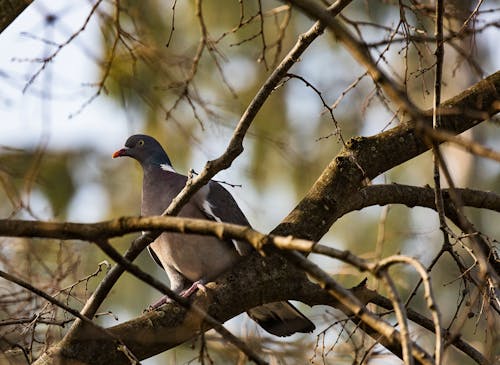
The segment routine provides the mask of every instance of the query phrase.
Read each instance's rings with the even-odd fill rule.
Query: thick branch
[[[26,7],[32,3],[32,0],[0,0],[0,34],[6,28],[23,12]]]
[[[358,210],[375,205],[402,204],[411,208],[417,206],[424,207],[435,210],[434,191],[430,186],[421,187],[397,184],[384,184],[367,186],[354,195],[345,206],[344,214],[351,211]],[[500,195],[494,192],[467,189],[455,188],[454,191],[460,198],[464,206],[485,209],[500,212]],[[442,189],[446,216],[455,222],[457,221],[456,212],[452,204],[449,189]]]
[[[418,135],[415,130],[415,123],[409,121],[385,132],[369,137],[360,137],[351,139],[343,150],[326,168],[306,195],[293,210],[273,232],[280,235],[291,235],[317,241],[328,231],[333,223],[351,209],[350,199],[363,187],[365,178],[371,179],[411,159],[428,150],[428,146]],[[453,134],[458,134],[479,124],[498,112],[498,103],[500,92],[500,71],[474,85],[460,94],[441,104],[441,122],[442,128]],[[432,126],[432,112],[427,112],[424,121],[426,125]]]
[[[363,208],[374,205],[403,204],[409,207],[420,206],[436,210],[435,191],[429,187],[418,187],[395,184],[390,185],[376,185],[365,187],[353,196],[346,207],[346,212]],[[464,189],[454,188],[453,190],[449,189],[441,189],[443,200],[444,215],[450,219],[454,224],[465,232],[467,231],[462,222],[451,195],[453,193],[461,202],[462,206],[480,208],[500,212],[500,195],[493,192],[488,192],[469,189]],[[499,273],[500,269],[495,255],[491,254],[491,249],[486,242],[482,242],[480,248],[485,253],[485,257],[495,272]]]
[[[257,255],[252,255],[243,263],[213,283],[208,284],[208,298],[201,292],[194,297],[193,305],[205,311],[222,323],[246,310],[268,301],[278,301],[290,298],[300,300],[312,305],[323,304],[337,306],[338,302],[320,287],[306,280],[301,271],[279,255],[272,255],[263,259]],[[178,345],[196,336],[202,328],[206,330],[210,328],[199,314],[191,309],[187,309],[171,302],[159,310],[150,312],[132,320],[106,330],[119,337],[131,352],[139,359],[144,359]],[[38,364],[49,364],[57,359],[69,364],[73,360],[92,365],[127,364],[127,360],[116,350],[116,343],[101,336],[97,337],[89,335],[84,330],[79,336],[67,337],[57,346],[60,351],[49,353]],[[353,288],[352,292],[365,304],[376,294],[363,287]]]
[[[0,220],[0,231],[3,235],[15,230],[19,236],[52,237],[60,239],[96,239],[100,237],[118,236],[131,231],[148,229],[159,230],[167,229],[179,232],[215,235],[222,238],[236,238],[245,240],[259,249],[265,244],[271,243],[280,248],[297,250],[305,252],[315,252],[345,261],[361,270],[374,272],[376,266],[347,252],[319,245],[313,242],[289,237],[273,237],[262,234],[247,227],[215,222],[172,217],[148,217],[144,218],[124,218],[112,221],[90,224],[62,223]],[[352,314],[355,301],[342,306],[346,295],[353,297],[344,290],[336,289],[331,291],[339,301],[335,300],[319,288],[307,281],[302,274],[279,255],[273,255],[263,259],[255,256],[228,275],[232,283],[228,288],[224,278],[213,289],[221,295],[235,296],[231,290],[236,290],[238,295],[242,286],[247,294],[252,290],[259,290],[254,299],[264,302],[292,298],[311,304],[329,304],[344,311],[348,315]],[[243,302],[234,303],[229,299],[225,308],[216,307],[222,303],[218,296],[214,303],[208,303],[203,296],[192,308],[186,307],[180,312],[176,306],[164,309],[169,313],[158,317],[142,317],[116,327],[123,342],[140,358],[147,357],[183,342],[193,336],[201,327],[203,320],[205,329],[211,328],[201,311],[215,310],[218,319],[226,320],[253,306],[246,298]],[[65,350],[57,355],[63,358],[71,358],[73,353],[79,353],[78,357],[81,361],[82,353],[77,350],[83,347],[94,346],[95,339],[84,330],[78,337],[67,337],[61,345]],[[393,333],[388,327],[367,312],[362,309],[362,316],[371,318],[369,327],[362,326],[368,333],[378,339],[378,333]],[[376,294],[362,286],[353,291],[358,300],[355,313],[360,311],[359,303],[367,303]],[[397,354],[399,353],[399,334],[395,333],[381,342]],[[145,346],[144,339],[147,331],[153,331],[153,336],[162,340],[156,340],[152,346]],[[110,352],[102,361],[121,361],[122,354]],[[132,265],[123,261],[116,252],[110,256],[129,270]],[[252,274],[251,281],[255,288],[249,290],[244,283],[248,278],[239,278],[239,275],[248,275]],[[165,294],[164,285],[151,278],[145,282],[151,283]],[[415,357],[425,364],[425,355],[418,349]],[[114,345],[113,339],[105,340],[102,336],[98,336],[99,345],[108,340],[110,346]],[[308,291],[297,298],[288,292],[300,293],[302,289]],[[471,352],[471,347],[461,342],[460,348]],[[144,328],[136,334],[137,326]],[[231,278],[234,273],[239,279]],[[137,269],[130,271],[137,275]],[[474,352],[470,357],[478,357]],[[143,274],[137,276],[144,280]],[[322,272],[316,268],[313,272]],[[279,279],[275,276],[279,270]],[[430,331],[433,327],[426,326]],[[179,333],[185,334],[179,337]]]

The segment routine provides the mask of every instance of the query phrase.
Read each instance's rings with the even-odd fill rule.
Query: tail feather
[[[251,309],[247,313],[250,317],[260,325],[263,329],[272,334],[280,337],[289,336],[297,332],[304,333],[311,333],[315,328],[314,324],[289,302],[273,302]]]

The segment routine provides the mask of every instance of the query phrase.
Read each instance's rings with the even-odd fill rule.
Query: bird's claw
[[[202,291],[205,294],[207,294],[207,289],[204,284],[203,281],[200,280],[195,282],[187,289],[183,290],[179,295],[186,298],[190,296],[198,290]]]
[[[161,306],[167,303],[169,303],[173,301],[171,298],[165,295],[155,302],[150,305],[145,311],[150,311],[155,310]]]
[[[188,298],[198,290],[202,291],[205,294],[207,294],[207,289],[204,284],[205,283],[201,280],[195,282],[188,288],[180,292],[179,294],[181,297]],[[152,311],[157,309],[161,306],[168,303],[174,302],[173,299],[165,295],[155,302],[150,305],[145,311],[146,312]]]

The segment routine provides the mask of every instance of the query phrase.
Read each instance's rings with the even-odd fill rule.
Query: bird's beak
[[[115,151],[112,156],[113,159],[118,157],[127,156],[128,156],[128,148],[122,148],[122,149]]]

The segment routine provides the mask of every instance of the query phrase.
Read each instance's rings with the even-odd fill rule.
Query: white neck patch
[[[160,168],[165,171],[174,172],[176,172],[172,166],[167,164],[160,164]]]

